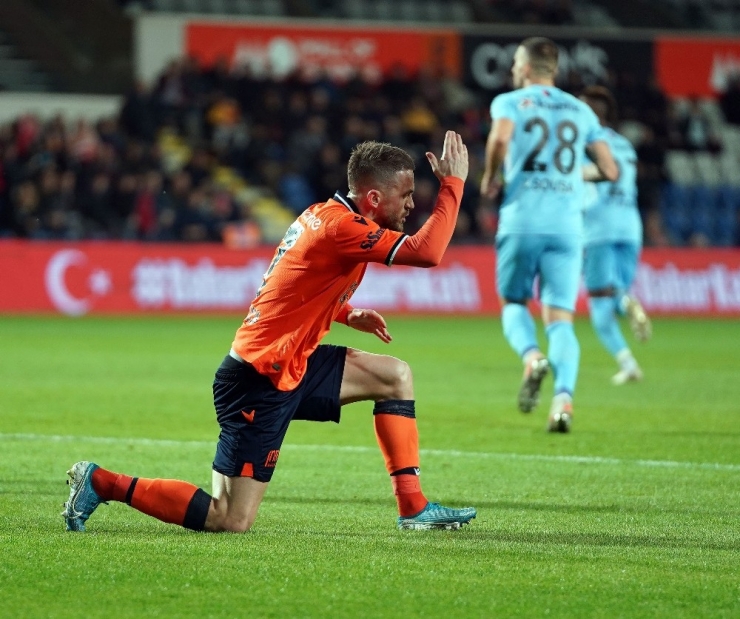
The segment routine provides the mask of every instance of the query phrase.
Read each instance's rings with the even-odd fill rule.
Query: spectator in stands
[[[123,230],[123,221],[119,218],[113,205],[112,177],[107,172],[101,171],[94,176],[90,185],[79,197],[81,212],[84,218],[85,232],[86,237],[99,239],[120,237]]]
[[[45,237],[41,226],[40,214],[39,207],[40,203],[39,192],[35,184],[31,180],[26,180],[15,187],[12,196],[12,203],[14,215],[13,228],[16,236],[23,238],[27,238],[36,239]]]
[[[0,127],[0,235],[39,238],[144,238],[152,240],[217,240],[221,239],[223,196],[211,183],[212,175],[229,167],[259,194],[284,197],[299,212],[315,198],[342,188],[346,174],[343,162],[357,143],[370,139],[383,140],[408,151],[435,149],[441,142],[438,126],[452,126],[464,137],[470,152],[471,180],[484,145],[480,136],[487,132],[488,114],[479,99],[489,100],[464,86],[456,76],[425,69],[415,76],[399,63],[382,81],[370,74],[358,74],[343,80],[329,78],[324,71],[304,71],[277,80],[255,75],[247,64],[231,68],[225,60],[203,70],[189,57],[170,63],[151,90],[139,82],[126,97],[117,119],[105,119],[93,125],[59,117],[43,122],[29,114]],[[627,119],[640,128],[639,157],[640,208],[646,220],[647,243],[661,244],[658,232],[651,240],[647,218],[657,214],[663,176],[663,156],[669,144],[668,118],[673,111],[654,79],[645,85],[630,71],[608,78]],[[461,222],[455,239],[481,240],[495,231],[495,211],[480,208],[476,178],[467,186],[461,207]],[[677,147],[686,139],[695,150],[708,142],[715,149],[710,127],[701,116],[678,117],[672,125]],[[529,10],[538,22],[563,20],[571,2],[521,0],[518,4],[495,3],[500,13]],[[739,123],[740,84],[735,80],[720,101],[728,121]],[[43,170],[56,169],[58,190],[47,196]],[[159,177],[156,198],[141,188]],[[260,238],[247,224],[248,244]],[[573,89],[580,90],[581,76],[572,74]],[[244,216],[252,217],[250,208],[243,209]]]
[[[701,108],[700,101],[695,97],[690,99],[688,107],[686,111],[678,116],[678,130],[680,134],[683,147],[688,150],[693,151],[719,150],[719,143],[716,137],[713,133],[710,122]]]
[[[159,214],[166,208],[166,199],[162,192],[163,182],[162,174],[156,170],[150,170],[139,178],[139,190],[134,201],[133,211],[129,219],[128,226],[133,233],[135,238],[142,240],[152,240],[156,237]]]
[[[438,121],[436,116],[423,98],[417,95],[412,98],[401,116],[406,138],[413,145],[419,145],[420,148],[425,150],[429,148],[431,136],[434,131],[438,126]]]
[[[721,109],[727,122],[736,125],[740,125],[740,75],[735,75],[728,83],[727,89],[720,97],[719,101]]]
[[[638,199],[638,205],[644,222],[654,213],[659,217],[660,197],[661,189],[665,180],[665,150],[659,143],[652,128],[646,125],[642,125],[639,139],[636,145],[638,165],[637,171]],[[662,244],[662,239],[650,238],[650,230],[656,231],[655,225],[650,229],[646,222],[645,228],[646,244]]]
[[[312,192],[314,196],[331,195],[337,190],[346,191],[346,164],[342,156],[341,150],[335,142],[327,142],[322,147],[308,173],[308,177]]]
[[[129,136],[147,141],[153,141],[155,136],[155,121],[150,96],[143,82],[137,81],[131,91],[126,97],[120,115],[120,124],[123,129]]]

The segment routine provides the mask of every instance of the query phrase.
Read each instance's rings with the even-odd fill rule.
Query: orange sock
[[[111,472],[103,469],[96,469],[92,475],[92,486],[101,499],[125,502],[141,512],[165,522],[197,530],[203,530],[211,501],[211,497],[198,487],[185,481],[175,480],[136,478]]]
[[[394,492],[396,497],[399,515],[403,517],[408,517],[416,515],[424,509],[428,502],[421,490],[419,476],[414,474],[402,474],[391,476]]]
[[[91,480],[93,488],[98,495],[105,501],[129,502],[126,497],[129,488],[133,479],[132,477],[116,473],[100,468],[93,472]]]
[[[374,422],[376,437],[384,457],[387,469],[391,477],[400,515],[405,517],[415,515],[424,509],[428,502],[421,490],[419,476],[419,460],[418,431],[415,417],[413,401],[397,400],[375,403]]]

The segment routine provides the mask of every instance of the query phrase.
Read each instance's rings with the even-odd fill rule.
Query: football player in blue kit
[[[620,171],[618,181],[588,184],[584,205],[584,278],[589,297],[589,307],[592,325],[600,341],[617,362],[620,370],[611,378],[613,385],[642,380],[643,374],[623,336],[618,321],[619,316],[626,315],[636,339],[643,342],[651,336],[651,323],[641,303],[628,293],[634,279],[642,244],[642,225],[637,202],[637,155],[631,143],[612,128],[617,119],[616,101],[607,88],[591,85],[580,96],[595,112],[604,128],[603,138],[608,144]]]
[[[551,367],[554,374],[554,393],[548,420],[550,432],[569,432],[573,414],[572,400],[578,373],[580,349],[573,327],[573,317],[581,275],[583,240],[582,206],[584,189],[584,167],[587,149],[596,167],[594,179],[618,180],[618,172],[597,117],[588,105],[554,86],[558,63],[558,47],[551,40],[537,37],[524,40],[516,51],[512,71],[514,91],[497,96],[491,104],[492,126],[487,140],[485,170],[481,182],[481,194],[493,198],[497,190],[496,175],[503,164],[504,193],[496,239],[497,262],[496,271],[498,293],[502,304],[502,324],[505,338],[524,363],[524,375],[518,397],[519,410],[530,412],[538,403],[541,384]],[[547,357],[539,347],[534,320],[528,308],[536,278],[548,342]]]

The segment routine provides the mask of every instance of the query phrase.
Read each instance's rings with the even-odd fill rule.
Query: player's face
[[[414,206],[412,195],[415,187],[413,170],[404,170],[396,173],[392,182],[378,191],[379,197],[374,221],[379,225],[393,231],[403,232],[405,220]]]
[[[511,70],[514,87],[518,89],[524,87],[528,64],[528,55],[526,49],[521,46],[516,49],[514,59],[514,63]]]

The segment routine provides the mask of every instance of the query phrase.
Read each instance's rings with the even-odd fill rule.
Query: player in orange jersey
[[[440,160],[431,152],[425,154],[441,186],[432,215],[413,237],[402,233],[405,220],[413,207],[414,162],[404,150],[380,142],[366,142],[355,147],[348,164],[349,193],[309,207],[290,227],[277,249],[228,355],[216,372],[213,388],[215,408],[221,429],[213,466],[213,496],[184,481],[137,478],[110,472],[91,462],[77,462],[70,470],[70,497],[63,512],[68,530],[84,531],[86,521],[101,501],[120,501],[156,518],[196,530],[244,532],[251,527],[278,460],[281,445],[290,422],[295,419],[339,422],[341,405],[373,399],[375,432],[397,498],[399,529],[457,528],[475,518],[475,508],[454,509],[428,502],[419,484],[419,452],[412,376],[408,364],[396,358],[339,346],[319,345],[334,320],[391,342],[385,319],[374,310],[353,308],[348,301],[361,282],[369,262],[431,267],[440,262],[452,236],[468,170],[468,151],[458,133],[447,131]]]

